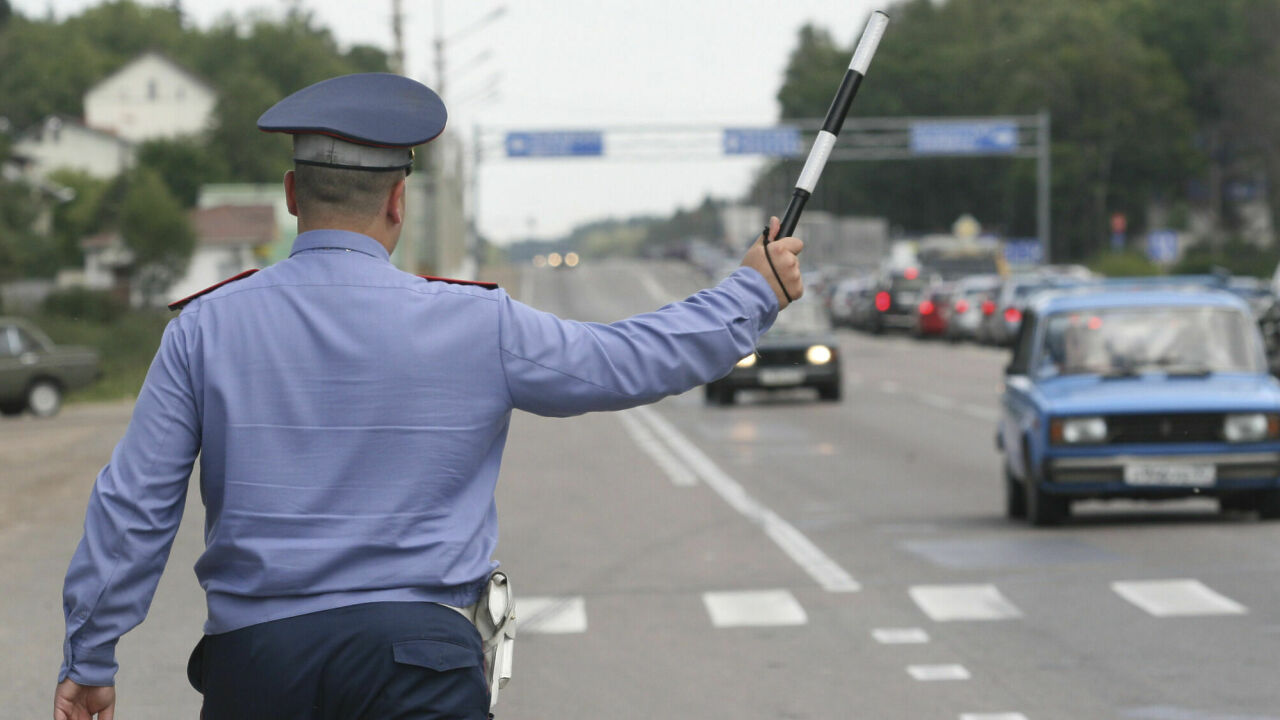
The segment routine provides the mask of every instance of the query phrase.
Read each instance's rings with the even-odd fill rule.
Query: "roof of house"
[[[51,130],[55,127],[61,128],[66,127],[105,139],[126,147],[131,147],[133,143],[109,131],[85,125],[81,120],[67,115],[59,114],[51,114],[23,131],[17,136],[15,145],[25,142],[43,142],[43,137],[46,130]]]
[[[195,230],[198,244],[204,245],[225,246],[247,245],[254,246],[269,244],[276,239],[275,209],[269,205],[222,205],[213,207],[191,210],[190,217]]]
[[[211,92],[216,92],[215,88],[207,81],[192,71],[163,53],[155,50],[148,50],[131,59],[115,71],[100,80],[88,89],[86,95],[93,93],[99,87],[127,71],[133,66],[148,56],[153,56],[165,62],[194,83]]]
[[[119,232],[113,231],[106,231],[82,239],[79,244],[80,248],[85,250],[104,249],[118,245],[122,245],[122,238]]]

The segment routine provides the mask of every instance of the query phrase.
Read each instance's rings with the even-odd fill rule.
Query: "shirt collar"
[[[312,230],[298,235],[293,242],[290,257],[305,251],[323,249],[338,249],[358,252],[389,262],[389,253],[379,242],[368,236],[358,233],[340,230]]]

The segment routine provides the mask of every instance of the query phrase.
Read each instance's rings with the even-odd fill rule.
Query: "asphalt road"
[[[1280,720],[1280,687],[1273,680],[1280,638],[1279,524],[1218,513],[1213,502],[1085,504],[1064,527],[1037,530],[1003,519],[999,458],[992,441],[1003,353],[988,349],[841,333],[846,389],[841,403],[820,403],[803,393],[748,397],[734,408],[709,408],[697,391],[639,410],[559,420],[516,414],[500,483],[501,561],[513,578],[521,621],[513,682],[503,693],[498,718],[818,718],[1014,720]],[[69,407],[54,421],[0,421],[0,674],[0,717],[46,717],[61,639],[60,582],[78,535],[86,492],[128,419],[128,404]],[[198,698],[186,685],[182,669],[203,617],[203,602],[190,568],[200,549],[200,509],[195,497],[148,620],[120,642],[119,710],[128,718],[194,717]],[[504,281],[516,297],[566,317],[606,322],[680,298],[704,282],[685,266],[615,262],[564,271],[521,269]]]

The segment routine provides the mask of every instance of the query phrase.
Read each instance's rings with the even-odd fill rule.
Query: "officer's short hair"
[[[403,170],[378,171],[354,170],[299,164],[294,169],[295,196],[300,216],[338,216],[362,219],[370,219],[379,212],[392,188],[407,176]]]

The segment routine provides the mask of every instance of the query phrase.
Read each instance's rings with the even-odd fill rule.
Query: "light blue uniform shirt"
[[[84,536],[69,566],[64,591],[66,634],[61,675],[90,686],[113,683],[116,641],[145,617],[180,522],[192,467],[199,454],[206,549],[194,568],[207,597],[206,633],[222,633],[254,624],[368,601],[429,601],[468,606],[492,571],[497,535],[495,486],[513,407],[549,417],[628,408],[723,377],[777,317],[777,299],[760,273],[742,268],[713,288],[661,309],[607,325],[563,320],[514,301],[504,291],[426,280],[394,268],[381,244],[363,234],[312,230],[297,237],[290,258],[194,300],[168,326],[138,398],[129,427],[96,481],[87,510]]]

